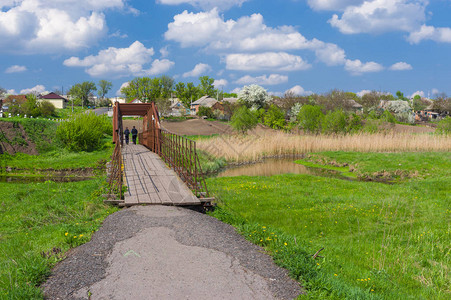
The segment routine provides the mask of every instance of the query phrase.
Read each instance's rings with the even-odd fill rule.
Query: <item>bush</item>
[[[215,118],[215,116],[213,112],[212,108],[203,106],[200,106],[198,111],[197,114],[199,116],[205,116],[209,119]]]
[[[396,123],[396,119],[393,115],[392,113],[391,113],[387,110],[385,110],[380,117],[380,119],[384,121],[390,123],[394,123],[392,124]]]
[[[274,129],[280,129],[284,128],[286,122],[285,121],[285,115],[283,111],[278,107],[276,105],[272,104],[268,110],[264,115],[264,124]]]
[[[98,116],[93,112],[88,113],[82,113],[60,124],[56,132],[57,137],[61,140],[67,149],[71,151],[93,151],[102,148],[101,138],[105,135],[112,135],[112,125],[110,120],[103,116]]]
[[[231,125],[235,130],[243,133],[244,134],[248,130],[255,128],[258,122],[256,115],[245,106],[244,105],[238,109],[234,114],[231,119]]]
[[[307,132],[314,133],[319,133],[321,129],[321,121],[324,116],[321,110],[321,106],[308,105],[304,105],[300,110],[298,115],[297,117],[299,124],[299,126]]]
[[[40,103],[39,108],[39,115],[46,118],[51,116],[55,115],[55,106],[51,103],[48,101],[44,101]]]
[[[337,134],[342,133],[342,134],[346,133],[347,129],[347,115],[341,110],[337,110],[332,112],[329,111],[325,117],[322,120],[321,124],[322,132],[328,134]]]
[[[451,134],[451,117],[447,116],[449,117],[444,118],[443,120],[439,121],[436,132],[440,134]]]
[[[354,113],[353,113],[351,117],[348,122],[348,125],[347,132],[353,133],[357,132],[361,130],[363,126],[362,118],[358,115]]]

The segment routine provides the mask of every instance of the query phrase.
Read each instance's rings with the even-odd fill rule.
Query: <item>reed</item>
[[[284,156],[324,151],[344,151],[367,152],[431,152],[436,151],[440,152],[451,151],[451,137],[444,135],[416,134],[399,133],[381,134],[370,134],[366,133],[351,135],[296,135],[279,132],[270,132],[258,135],[225,135],[216,137],[209,139],[202,139],[197,141],[198,148],[211,154],[217,157],[222,157],[229,161],[238,162],[259,160],[265,157]]]

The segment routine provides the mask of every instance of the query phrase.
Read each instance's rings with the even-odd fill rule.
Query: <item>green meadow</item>
[[[218,208],[212,215],[235,226],[249,240],[264,247],[274,258],[276,262],[290,271],[291,275],[305,287],[307,295],[300,298],[327,299],[451,299],[451,154],[447,152],[425,153],[384,153],[324,152],[312,155],[299,163],[323,164],[326,168],[333,165],[346,169],[352,168],[357,177],[368,180],[382,175],[396,183],[392,184],[290,174],[267,177],[237,177],[211,178],[206,182],[218,201]],[[321,250],[314,259],[314,254]]]

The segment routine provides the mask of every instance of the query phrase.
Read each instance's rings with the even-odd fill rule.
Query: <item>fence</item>
[[[120,199],[122,199],[123,172],[122,168],[123,166],[122,156],[121,149],[121,143],[117,142],[114,149],[110,166],[109,167],[109,174],[108,179],[109,189],[108,194],[111,195],[115,194],[119,195]]]
[[[208,197],[209,195],[197,153],[195,141],[186,138],[155,127],[152,127],[147,130],[139,134],[139,142],[146,147],[157,154],[171,167],[193,192],[198,198]]]

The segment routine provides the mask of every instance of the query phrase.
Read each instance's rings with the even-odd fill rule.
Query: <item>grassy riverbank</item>
[[[89,241],[91,234],[96,231],[105,217],[116,209],[103,204],[99,189],[105,180],[102,178],[74,183],[58,183],[52,182],[24,184],[18,183],[0,183],[0,241],[0,299],[32,299],[43,298],[39,286],[49,273],[52,266],[59,260],[64,257],[64,252],[71,248]]]
[[[219,201],[219,209],[214,214],[219,218],[234,225],[250,240],[265,247],[274,257],[277,262],[288,269],[309,291],[307,298],[324,299],[350,298],[369,299],[449,299],[451,288],[451,192],[451,156],[450,152],[427,153],[371,153],[327,152],[316,155],[315,162],[331,162],[351,165],[362,174],[371,174],[387,172],[394,174],[410,174],[400,184],[388,185],[382,183],[350,181],[306,175],[294,175],[290,174],[265,177],[209,178],[207,184]],[[312,259],[312,255],[322,248],[320,258]]]
[[[88,242],[93,232],[97,230],[105,218],[117,209],[104,205],[101,195],[106,184],[105,171],[105,164],[110,158],[112,151],[111,137],[104,136],[98,145],[98,150],[90,152],[71,152],[64,148],[63,143],[56,138],[57,122],[46,120],[12,118],[8,120],[12,126],[4,126],[3,142],[10,145],[23,144],[19,150],[28,150],[25,148],[35,146],[40,155],[31,155],[18,152],[14,155],[0,154],[0,175],[14,175],[41,176],[51,179],[45,182],[27,183],[0,183],[0,299],[39,299],[43,298],[39,285],[43,282],[56,262],[62,259],[68,249]],[[55,176],[94,176],[95,179],[79,182],[58,183],[50,180]],[[11,136],[11,132],[17,136],[12,140],[6,139],[6,136]]]

